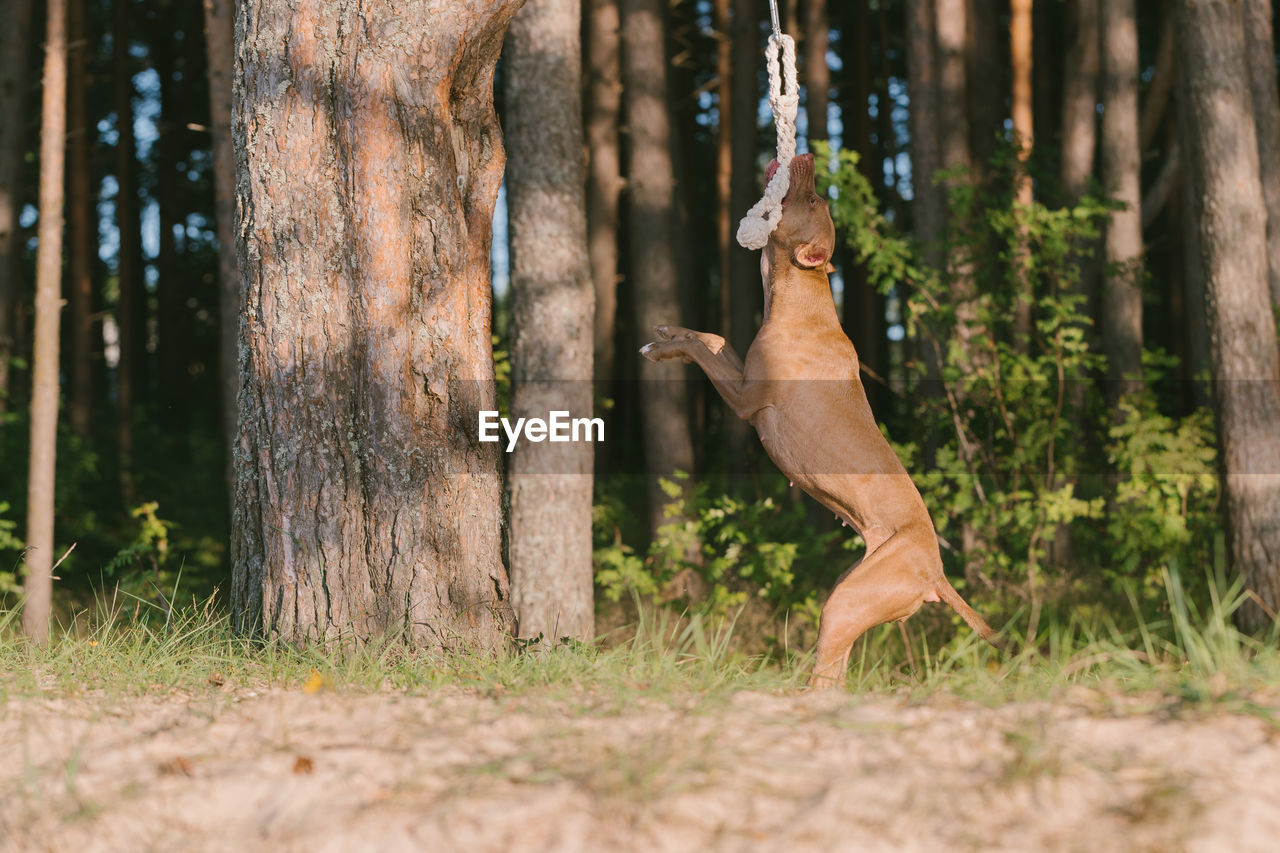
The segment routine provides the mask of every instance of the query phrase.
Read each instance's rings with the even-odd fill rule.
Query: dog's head
[[[789,189],[783,203],[781,220],[769,240],[785,251],[795,265],[804,269],[830,270],[830,261],[835,247],[835,231],[827,201],[816,193],[814,178],[814,161],[812,153],[797,156],[791,161]],[[772,178],[779,164],[775,159],[769,164],[767,180]]]

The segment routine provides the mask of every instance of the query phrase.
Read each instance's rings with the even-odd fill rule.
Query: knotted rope
[[[736,239],[745,248],[755,250],[764,248],[782,216],[782,202],[789,189],[789,166],[795,155],[796,143],[796,118],[799,102],[795,57],[795,48],[792,37],[779,33],[775,22],[775,32],[770,37],[765,53],[770,85],[769,100],[776,128],[778,167],[766,187],[764,195],[741,220]]]

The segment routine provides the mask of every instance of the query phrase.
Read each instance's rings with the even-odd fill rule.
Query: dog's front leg
[[[704,333],[690,333],[686,336],[652,342],[639,349],[642,355],[655,363],[677,358],[695,363],[702,369],[726,403],[740,418],[747,420],[764,406],[760,385],[745,381],[741,361],[719,336],[705,336],[719,340],[719,352],[713,352],[703,338]],[[659,327],[659,334],[665,336],[679,327]]]

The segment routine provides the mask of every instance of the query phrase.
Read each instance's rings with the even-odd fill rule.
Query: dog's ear
[[[824,267],[824,273],[829,275],[837,271],[835,267],[829,260]]]

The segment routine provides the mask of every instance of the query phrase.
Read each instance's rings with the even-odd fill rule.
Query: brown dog
[[[677,358],[698,363],[734,413],[754,425],[769,456],[790,479],[860,533],[867,543],[864,557],[840,577],[822,611],[812,686],[830,686],[843,681],[852,643],[869,628],[893,620],[904,621],[925,602],[945,601],[983,638],[993,642],[994,632],[945,579],[934,523],[910,477],[877,426],[861,382],[857,353],[839,323],[827,276],[836,236],[826,201],[815,193],[812,154],[793,158],[782,217],[761,256],[765,319],[747,354],[745,365],[720,336],[666,325],[655,329],[661,339],[643,346],[640,353],[654,362]]]

